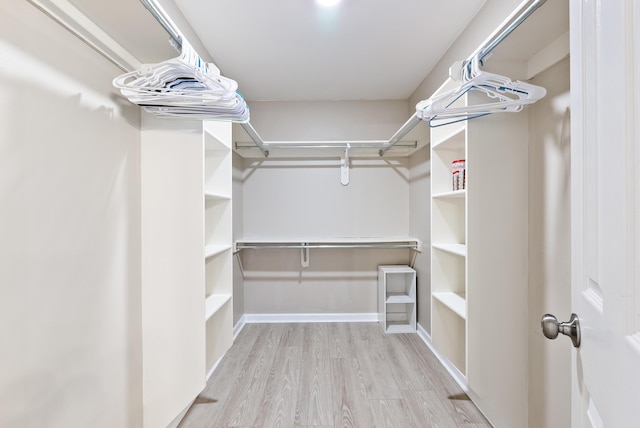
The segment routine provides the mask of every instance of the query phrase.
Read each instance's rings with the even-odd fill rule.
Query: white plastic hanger
[[[459,63],[451,68],[450,72],[452,79],[462,81],[460,86],[437,96],[419,102],[416,106],[417,115],[423,120],[427,121],[431,127],[435,127],[499,112],[517,112],[522,110],[525,105],[534,103],[546,95],[546,89],[529,83],[518,81],[512,81],[507,77],[486,72],[479,69],[479,61],[477,56],[470,61],[464,64]],[[471,91],[481,92],[485,95],[487,102],[468,106],[462,106],[455,104],[461,97]]]
[[[142,69],[120,75],[114,79],[113,85],[121,90],[121,93],[133,103],[143,106],[146,110],[161,117],[186,117],[196,119],[206,119],[227,120],[239,122],[247,122],[249,118],[249,109],[241,94],[237,92],[237,83],[233,80],[222,76],[219,69],[213,64],[203,61],[187,41],[182,37],[180,56],[158,64],[150,65]]]

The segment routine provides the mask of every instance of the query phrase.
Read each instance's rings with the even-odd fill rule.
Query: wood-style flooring
[[[378,323],[302,323],[298,324],[247,324],[223,359],[206,386],[180,424],[178,428],[276,427],[289,428],[388,427],[397,428],[462,427],[471,428],[490,427],[490,425],[416,334],[385,334]]]

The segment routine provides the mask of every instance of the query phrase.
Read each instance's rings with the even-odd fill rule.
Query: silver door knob
[[[569,336],[571,339],[574,347],[579,348],[581,341],[580,323],[578,317],[574,312],[568,322],[559,322],[555,316],[550,314],[545,314],[541,320],[542,329],[544,336],[550,339],[555,339],[559,333]]]

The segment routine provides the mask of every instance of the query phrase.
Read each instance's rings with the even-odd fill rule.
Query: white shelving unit
[[[496,421],[519,407],[523,413],[526,393],[527,330],[526,323],[527,303],[527,231],[528,201],[527,190],[528,118],[526,114],[496,114],[431,129],[431,339],[434,347],[461,380],[467,383],[476,404]],[[452,162],[459,159],[466,160],[466,189],[453,191]],[[455,102],[475,104],[475,94],[469,92]],[[455,86],[456,82],[448,81],[437,91],[445,91]]]
[[[232,177],[231,122],[203,122],[204,196],[204,226],[205,302],[206,370],[209,377],[216,363],[233,343],[233,307],[232,298],[233,276],[232,205]]]
[[[403,265],[383,265],[378,267],[379,313],[379,321],[383,323],[384,331],[388,333],[416,333],[416,272],[413,268]]]

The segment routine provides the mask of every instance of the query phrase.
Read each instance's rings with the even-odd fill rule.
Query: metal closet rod
[[[547,1],[545,0],[532,0],[521,7],[521,12],[505,22],[500,29],[496,31],[497,35],[486,42],[475,51],[476,53],[469,58],[468,62],[477,57],[480,63],[505,39],[521,24],[542,5]],[[388,151],[398,144],[415,126],[422,122],[422,120],[415,112],[387,142],[383,143],[383,147],[378,151],[381,157]],[[243,125],[243,127],[253,141],[267,158],[269,154],[267,147],[272,146],[264,142],[250,124],[248,123]],[[291,145],[287,147],[282,146],[277,148],[316,148],[312,144],[304,147]]]
[[[182,45],[182,36],[179,30],[167,15],[158,7],[161,7],[154,2],[156,1],[148,0],[140,0],[145,7],[162,26],[172,38],[179,49]]]
[[[522,11],[514,17],[503,24],[503,26],[498,30],[496,36],[477,49],[476,52],[468,61],[477,56],[481,63],[493,50],[497,46],[505,39],[523,22],[541,6],[547,1],[545,0],[532,0],[522,7]],[[156,19],[161,24],[174,40],[178,46],[181,46],[182,38],[179,31],[171,21],[169,17],[151,0],[140,0]],[[383,146],[379,151],[379,155],[382,156],[393,147],[416,126],[423,120],[415,113],[402,126]],[[254,143],[261,151],[265,157],[269,156],[269,144],[265,143],[251,124],[249,122],[240,124]],[[286,148],[301,148],[304,146],[295,146],[291,145]],[[310,148],[313,146],[310,145],[303,148]],[[284,148],[284,145],[277,148]]]
[[[271,244],[247,243],[236,243],[236,250],[253,249],[341,249],[363,248],[380,249],[408,249],[419,250],[419,244],[415,243],[382,243],[360,244],[349,243],[341,244],[327,244],[305,243],[293,243],[289,244],[285,243]]]
[[[285,142],[265,142],[259,135],[255,129],[249,122],[240,124],[254,143],[261,151],[265,157],[269,157],[269,149],[307,149],[330,148],[378,148],[381,157],[389,150],[400,143],[403,137],[407,135],[421,120],[415,113],[389,140],[365,141],[356,141],[352,142],[346,141],[311,141],[300,144],[296,144]],[[407,144],[403,144],[397,147],[406,147],[417,148],[417,142]],[[240,149],[249,147],[236,144],[236,148]]]
[[[371,148],[378,149],[387,143],[385,140],[360,141],[348,141],[306,141],[297,143],[295,142],[277,142],[275,141],[265,142],[265,146],[269,149],[332,149],[330,148],[337,149],[354,149]],[[417,148],[417,141],[407,141],[396,144],[395,147],[413,148]],[[247,145],[239,142],[235,142],[235,149],[254,149],[257,147],[253,144]]]
[[[182,43],[182,37],[180,32],[176,26],[161,8],[154,0],[140,0],[143,4],[168,33],[179,48]],[[381,156],[401,141],[401,139],[417,125],[422,121],[415,113],[388,141],[382,141],[371,148],[377,148],[382,147],[379,151],[379,155]],[[265,142],[260,136],[250,122],[241,123],[242,127],[254,143],[266,158],[269,156],[269,148],[277,146]],[[294,145],[289,145],[281,144],[276,148],[298,148],[319,148],[320,146],[316,144]],[[322,148],[336,146],[328,146],[323,143]]]
[[[527,4],[522,6],[520,13],[505,22],[501,28],[496,31],[497,35],[482,46],[477,49],[475,54],[468,59],[470,62],[473,58],[477,57],[480,63],[505,39],[521,24],[542,5],[547,1],[545,0],[530,0]]]

